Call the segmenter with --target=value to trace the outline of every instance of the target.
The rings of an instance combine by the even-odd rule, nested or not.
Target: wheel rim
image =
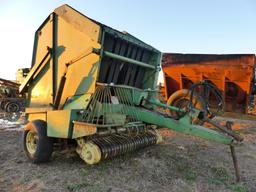
[[[36,151],[37,147],[38,136],[37,135],[35,132],[30,131],[27,133],[26,140],[26,147],[28,152],[32,155],[34,155]]]
[[[82,148],[81,156],[84,161],[88,164],[94,164],[98,163],[101,159],[101,152],[98,146],[92,142],[88,142],[84,143],[84,144]]]

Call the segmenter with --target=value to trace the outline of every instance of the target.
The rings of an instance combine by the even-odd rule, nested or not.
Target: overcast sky
[[[88,16],[107,25],[122,31],[127,31],[132,34],[163,52],[196,53],[256,53],[256,0],[145,0],[77,0],[73,1],[49,0],[0,0],[0,49],[1,63],[0,78],[15,79],[15,73],[18,68],[30,67],[31,63],[34,33],[39,26],[50,13],[57,7],[66,3]]]

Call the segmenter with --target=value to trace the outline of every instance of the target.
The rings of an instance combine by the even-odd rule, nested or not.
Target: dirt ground
[[[245,192],[243,191],[256,192],[256,124],[252,121],[241,121],[235,120],[237,125],[247,128],[240,131],[245,138],[244,143],[236,147],[238,159],[240,164],[242,183],[236,184],[235,182],[233,165],[228,146],[206,141],[196,138],[175,133],[164,129],[161,131],[164,137],[164,143],[150,147],[112,159],[104,161],[97,165],[90,166],[85,164],[74,151],[55,151],[52,158],[51,162],[45,164],[35,165],[30,163],[25,156],[22,150],[21,137],[21,128],[17,125],[10,125],[7,129],[4,124],[0,125],[0,191],[60,191],[116,192],[118,191],[131,192],[159,192],[190,192],[223,191]]]

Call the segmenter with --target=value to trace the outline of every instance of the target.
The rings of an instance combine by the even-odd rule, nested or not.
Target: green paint
[[[148,102],[152,104],[156,105],[160,107],[166,108],[174,111],[181,112],[185,113],[186,111],[186,110],[172,106],[165,104],[162,103],[157,100],[153,99],[149,99]]]
[[[156,67],[152,65],[139,61],[132,59],[122,56],[106,51],[104,51],[103,54],[104,56],[119,60],[121,61],[130,63],[136,65],[151,69],[156,69]]]
[[[66,103],[63,108],[63,109],[67,110],[76,109],[85,109],[87,106],[89,102],[91,95],[92,94],[83,94],[85,95],[74,96],[68,99]]]
[[[140,47],[147,49],[151,51],[153,51],[157,53],[161,53],[158,50],[151,46],[138,39],[130,34],[126,32],[122,32],[122,33],[111,28],[107,26],[104,26],[103,28],[104,32],[108,33],[121,39],[123,39]]]
[[[130,115],[134,115],[134,111],[136,113],[136,117],[141,121],[151,124],[158,125],[159,127],[168,128],[178,132],[200,137],[204,139],[214,141],[220,143],[227,144],[231,144],[233,140],[233,139],[227,136],[221,134],[213,130],[197,125],[192,125],[190,122],[190,117],[187,115],[179,120],[172,119],[172,118],[157,114],[157,113],[140,108],[136,107],[132,107],[126,106],[126,112]]]

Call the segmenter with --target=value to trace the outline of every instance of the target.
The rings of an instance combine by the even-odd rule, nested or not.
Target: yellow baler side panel
[[[68,138],[68,132],[71,125],[70,123],[71,119],[71,110],[58,110],[54,111],[48,111],[47,114],[47,135],[51,137],[66,138]]]
[[[46,121],[46,113],[32,113],[28,114],[28,121],[31,122],[34,120],[40,120],[38,119],[45,121]]]
[[[30,107],[41,107],[48,106],[52,101],[52,87],[50,86],[52,83],[52,77],[51,60],[47,60],[44,62],[48,62],[44,68],[44,73],[38,80],[34,86],[33,85],[28,89],[32,89],[31,91],[31,95],[29,103],[30,103]],[[36,58],[34,66],[41,62],[47,53],[47,47],[52,47],[52,23],[51,18],[38,33],[38,44],[36,52]],[[34,76],[38,75],[39,71],[41,73],[43,69],[42,70],[42,66]]]
[[[52,84],[52,75],[51,71],[53,71],[49,68],[46,73],[42,76],[38,82],[36,83],[31,92],[30,107],[45,107],[49,106],[49,103],[52,103],[52,91],[51,86],[46,86]]]
[[[81,32],[67,22],[61,17],[58,17],[58,47],[60,50],[64,50],[58,57],[58,85],[63,74],[66,68],[65,64],[82,54],[91,48],[99,48],[102,46],[97,42],[92,40],[90,36],[86,33]],[[61,100],[60,105],[63,105],[67,98],[74,95],[89,93],[93,93],[94,91],[97,74],[99,61],[100,57],[96,54],[88,54],[88,55],[77,61],[68,67],[66,78],[66,82],[63,91]],[[90,23],[90,25],[94,25],[99,26],[94,23]],[[88,86],[84,87],[85,83]],[[88,26],[89,29],[92,26]],[[96,34],[99,35],[99,33]]]
[[[51,48],[52,46],[52,18],[49,19],[49,20],[40,31],[36,32],[38,33],[38,41],[36,53],[36,57],[35,64],[40,63],[44,57],[47,53],[48,52],[47,47]]]
[[[97,42],[99,39],[100,30],[100,26],[83,15],[70,7],[67,5],[63,5],[54,10],[55,13],[64,20],[70,25],[74,27],[77,30],[85,34],[93,41]]]

